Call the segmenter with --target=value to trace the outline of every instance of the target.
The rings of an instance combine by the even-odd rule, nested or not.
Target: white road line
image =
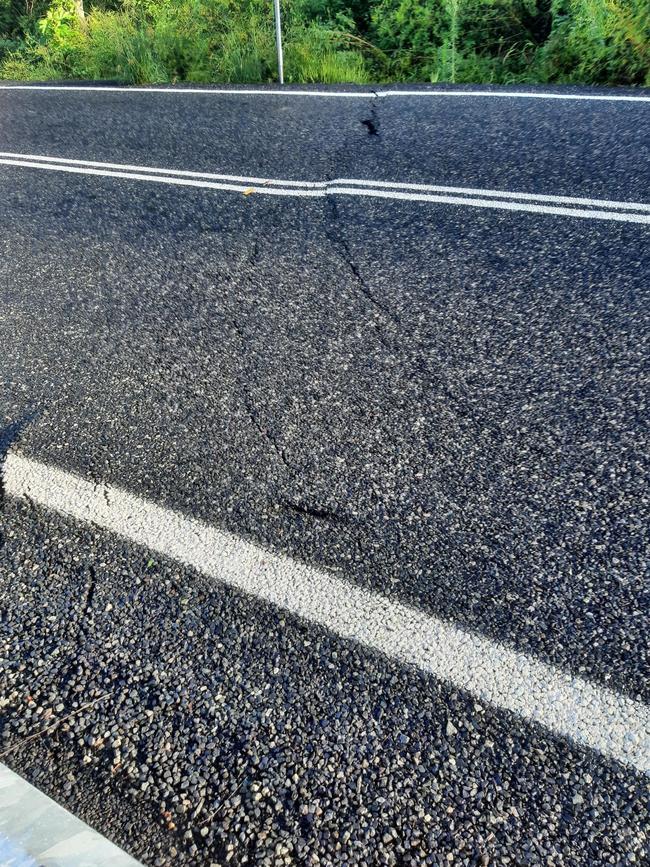
[[[4,765],[0,763],[0,864],[22,867],[83,867],[140,867],[139,863],[116,846],[24,780]]]
[[[331,91],[268,88],[264,89],[257,88],[243,89],[171,87],[114,86],[48,85],[9,84],[0,86],[0,90],[67,91],[88,93],[97,92],[115,92],[123,94],[142,93],[188,95],[256,96],[309,97],[367,99],[398,97],[437,98],[442,97],[552,99],[552,100],[650,102],[650,95],[614,94],[593,94],[561,93],[542,91],[415,90]]]
[[[76,159],[9,152],[0,152],[0,158],[6,158],[12,161],[31,161],[41,163],[46,162],[64,165],[76,165],[97,168],[160,174],[200,179],[235,182],[249,186],[253,184],[264,185],[279,185],[284,187],[311,188],[323,189],[328,185],[327,181],[317,182],[271,179],[267,178],[213,173],[161,168],[129,164],[120,164]]]
[[[164,183],[176,185],[228,191],[264,193],[279,196],[295,196],[320,197],[326,194],[323,189],[308,189],[271,187],[211,181],[204,181],[191,178],[135,172],[101,169],[65,164],[43,163],[33,161],[0,159],[0,165],[21,167],[80,174]]]
[[[0,157],[0,165],[152,182],[225,191],[289,197],[320,197],[335,195],[376,198],[462,206],[624,222],[650,224],[650,206],[642,203],[616,202],[565,197],[538,196],[534,194],[440,187],[395,183],[392,187],[403,187],[415,190],[421,188],[458,190],[463,195],[447,195],[387,188],[388,182],[378,182],[375,188],[370,187],[371,181],[360,181],[358,186],[352,186],[354,181],[305,182],[252,178],[224,175],[204,175],[200,173],[159,169],[115,164],[106,164],[77,161],[63,162],[58,158],[47,157],[48,163],[40,158]],[[586,203],[592,207],[572,207],[534,203],[547,201]],[[230,178],[222,181],[208,180],[213,177]],[[602,210],[601,205],[621,210]],[[645,213],[630,213],[631,208]]]
[[[503,191],[491,189],[452,187],[420,183],[381,181],[362,179],[334,178],[327,181],[303,181],[211,173],[128,164],[120,164],[69,158],[0,151],[0,158],[6,158],[12,162],[46,162],[64,165],[74,165],[113,170],[147,173],[240,183],[248,187],[252,185],[290,187],[325,190],[333,186],[339,187],[343,186],[451,194],[467,196],[492,197],[544,203],[551,203],[619,210],[637,210],[650,213],[650,203],[645,203],[543,194]]]
[[[603,208],[629,210],[637,210],[650,213],[650,203],[643,203],[546,194],[526,193],[488,189],[453,187],[416,183],[380,181],[361,179],[333,179],[328,185],[339,185],[343,184],[358,187],[366,187],[397,190],[423,191],[454,194],[468,196],[493,197],[526,201],[552,203],[584,206],[590,208]]]
[[[365,196],[379,198],[447,204],[461,205],[470,207],[556,215],[570,217],[650,224],[650,214],[639,214],[614,211],[592,210],[522,203],[514,201],[504,201],[495,199],[467,198],[452,196],[386,191],[371,189],[362,190],[353,188],[331,186],[327,189],[328,194],[336,194],[352,196]]]
[[[484,637],[466,631],[382,595],[356,586],[328,573],[268,551],[231,534],[158,505],[113,486],[93,483],[59,469],[11,451],[4,464],[4,484],[6,495],[25,499],[80,521],[91,523],[159,554],[193,568],[214,579],[325,628],[343,638],[360,643],[402,663],[410,664],[482,700],[642,772],[650,775],[650,708],[635,700],[572,675]]]

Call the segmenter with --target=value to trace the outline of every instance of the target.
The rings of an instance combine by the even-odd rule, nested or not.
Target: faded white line
[[[437,98],[443,97],[500,98],[545,99],[579,101],[605,101],[650,102],[650,95],[614,94],[594,94],[562,93],[543,91],[424,90],[411,90],[335,91],[270,88],[266,89],[254,88],[245,89],[169,87],[116,86],[102,85],[92,86],[70,85],[34,85],[9,84],[0,86],[0,90],[67,91],[88,93],[97,92],[115,92],[123,94],[142,93],[188,95],[255,96],[310,97],[366,99],[401,97]]]
[[[457,205],[488,209],[492,209],[645,224],[650,224],[650,207],[644,204],[621,202],[602,202],[610,206],[621,207],[620,211],[538,204],[519,200],[536,194],[519,194],[510,192],[484,191],[483,195],[495,197],[485,199],[474,194],[479,191],[460,189],[463,195],[446,195],[423,192],[412,192],[382,187],[372,188],[363,182],[358,186],[346,186],[350,181],[308,182],[288,181],[295,186],[282,186],[285,182],[277,179],[239,178],[235,176],[213,176],[233,179],[221,181],[202,179],[189,172],[170,174],[155,169],[124,166],[117,168],[96,168],[89,164],[82,165],[79,161],[69,162],[42,161],[38,159],[8,158],[0,158],[0,165],[79,174],[163,183],[173,185],[243,193],[253,193],[276,196],[313,198],[334,195],[388,199],[428,203]],[[647,211],[649,213],[629,213],[630,208]],[[551,201],[547,196],[540,201]],[[573,201],[589,201],[574,198]]]
[[[4,486],[7,496],[22,497],[80,521],[91,523],[148,549],[197,570],[214,579],[325,628],[343,638],[356,641],[402,663],[410,664],[482,700],[642,772],[650,775],[650,708],[631,698],[572,675],[501,644],[462,629],[382,595],[356,586],[331,574],[268,551],[231,534],[110,485],[97,484],[11,451],[4,464]]]
[[[0,864],[5,865],[15,864],[24,867],[89,867],[140,867],[139,862],[134,859],[5,766],[0,763]]]
[[[377,181],[368,179],[336,178],[326,181],[304,181],[212,173],[128,164],[121,164],[53,156],[0,151],[0,157],[21,163],[27,161],[82,166],[112,170],[148,173],[238,183],[248,186],[252,185],[290,187],[305,189],[326,189],[345,186],[416,192],[443,193],[467,196],[491,197],[543,203],[550,203],[618,210],[637,210],[650,213],[650,203],[645,203],[598,199],[594,198],[506,191],[490,189],[454,187],[410,182]]]

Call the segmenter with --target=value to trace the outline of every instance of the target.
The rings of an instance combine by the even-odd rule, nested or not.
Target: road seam
[[[465,630],[375,592],[360,587],[327,572],[267,550],[223,530],[154,503],[112,485],[94,484],[80,477],[11,451],[4,462],[5,495],[29,500],[45,508],[98,527],[198,571],[211,578],[325,628],[344,639],[352,640],[405,664],[409,664],[488,703],[645,774],[650,774],[650,706],[571,674],[483,636]]]

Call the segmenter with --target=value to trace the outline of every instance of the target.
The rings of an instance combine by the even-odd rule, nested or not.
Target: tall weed
[[[428,81],[433,82],[570,82],[650,85],[650,0],[282,0],[284,22],[285,78],[290,82]],[[73,0],[0,0],[0,57],[0,78],[105,78],[136,84],[168,82],[269,82],[277,78],[273,17],[270,0],[86,0],[87,14],[83,24],[75,17]],[[38,10],[39,20],[18,13],[23,7]]]

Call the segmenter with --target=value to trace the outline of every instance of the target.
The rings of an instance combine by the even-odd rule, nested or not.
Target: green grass
[[[350,0],[349,8],[342,0],[283,0],[284,22],[285,79],[292,83],[358,83],[395,81],[521,83],[539,82],[650,85],[650,0]],[[23,80],[62,78],[115,79],[130,84],[177,82],[253,83],[277,80],[273,21],[270,0],[95,0],[83,24],[76,19],[72,0],[41,1],[41,19],[10,19],[7,4],[16,0],[0,0],[0,22],[6,20],[7,38],[0,37],[0,78]]]

